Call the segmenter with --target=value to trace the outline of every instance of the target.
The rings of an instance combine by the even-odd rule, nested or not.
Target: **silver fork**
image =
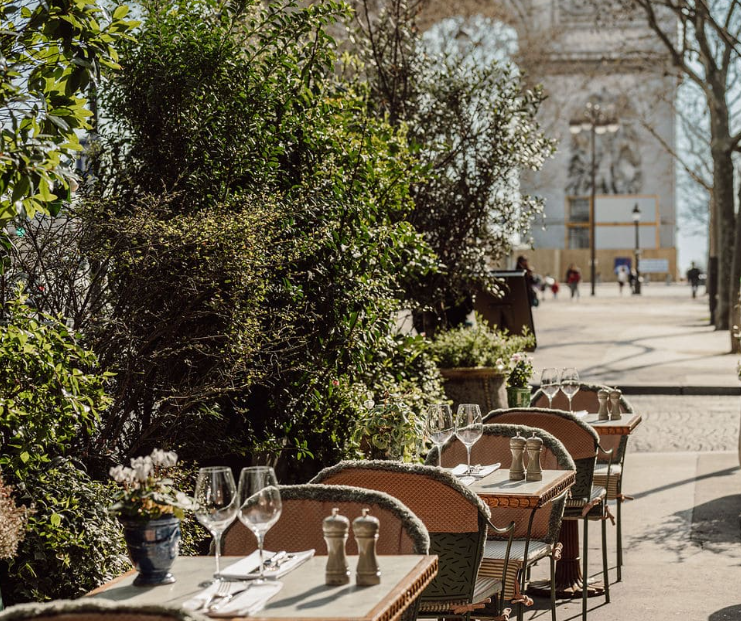
[[[218,600],[209,607],[209,612],[213,612],[217,611],[237,596],[252,588],[250,587],[255,583],[251,582],[245,586],[236,590],[232,591]]]
[[[209,597],[203,605],[203,610],[211,610],[213,606],[215,601],[220,600],[229,595],[231,587],[231,583],[227,581],[220,581],[216,591]]]

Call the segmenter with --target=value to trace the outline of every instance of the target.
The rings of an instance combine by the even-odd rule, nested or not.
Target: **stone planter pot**
[[[506,385],[506,376],[497,369],[482,367],[474,368],[447,368],[439,369],[444,380],[444,389],[447,397],[453,401],[455,409],[458,404],[465,403],[479,404],[483,415],[494,409],[508,408]]]
[[[513,387],[507,386],[507,392],[508,408],[525,408],[530,407],[531,394],[531,390],[529,387],[525,388],[519,387]]]
[[[134,582],[134,586],[151,586],[175,583],[175,578],[169,571],[178,555],[181,535],[179,518],[173,517],[168,517],[149,521],[120,520],[124,528],[124,537],[131,560],[139,574]]]

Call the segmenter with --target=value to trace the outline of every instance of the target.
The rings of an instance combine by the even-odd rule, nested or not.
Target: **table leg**
[[[581,568],[582,561],[580,556],[578,520],[563,520],[559,539],[563,546],[561,559],[557,562],[555,575],[556,587],[556,598],[569,598],[582,597],[582,591],[584,583]],[[550,581],[540,581],[531,584],[529,588],[528,593],[546,597],[550,597]],[[588,597],[597,596],[605,593],[602,583],[590,582],[588,586]]]

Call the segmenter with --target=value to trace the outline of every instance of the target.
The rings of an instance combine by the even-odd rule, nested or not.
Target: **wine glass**
[[[264,582],[264,564],[263,551],[265,534],[278,520],[282,511],[282,503],[275,473],[272,467],[264,466],[242,468],[239,484],[239,520],[254,533],[257,539],[259,552],[259,578],[254,582],[258,584]]]
[[[429,437],[438,450],[438,463],[441,464],[441,452],[443,444],[455,433],[455,426],[450,406],[446,404],[430,404],[427,409],[426,432]]]
[[[471,473],[470,457],[471,451],[471,447],[479,440],[483,433],[483,423],[479,405],[475,404],[459,404],[455,422],[455,434],[461,442],[465,445],[467,452],[467,467],[466,474]]]
[[[572,402],[573,396],[580,390],[580,381],[578,371],[574,368],[566,368],[562,370],[561,377],[560,387],[563,393],[567,396],[569,403],[569,411],[572,411]]]
[[[216,566],[215,579],[219,580],[220,569],[221,537],[226,528],[236,519],[238,510],[238,500],[237,489],[231,468],[218,466],[220,467],[208,467],[199,469],[195,487],[195,500],[196,504],[195,515],[198,520],[214,537]]]
[[[541,389],[547,396],[549,400],[549,409],[552,409],[552,400],[559,389],[559,381],[558,372],[556,368],[549,367],[542,370],[540,380]]]

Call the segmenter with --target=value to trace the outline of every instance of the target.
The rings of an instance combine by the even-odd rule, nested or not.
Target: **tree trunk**
[[[732,353],[741,353],[741,342],[737,336],[741,322],[741,306],[739,303],[739,297],[741,286],[741,217],[737,217],[733,252],[731,278],[731,296],[730,300],[731,310],[731,318],[730,323],[732,328],[730,333],[731,349]],[[741,199],[741,187],[739,191]]]
[[[710,114],[711,136],[711,152],[713,163],[713,202],[718,262],[718,279],[717,306],[715,316],[715,330],[729,330],[731,313],[734,303],[731,302],[732,290],[732,276],[735,236],[734,188],[732,151],[730,144],[728,111],[723,92],[719,86],[713,90],[716,97],[708,97],[708,106]]]

